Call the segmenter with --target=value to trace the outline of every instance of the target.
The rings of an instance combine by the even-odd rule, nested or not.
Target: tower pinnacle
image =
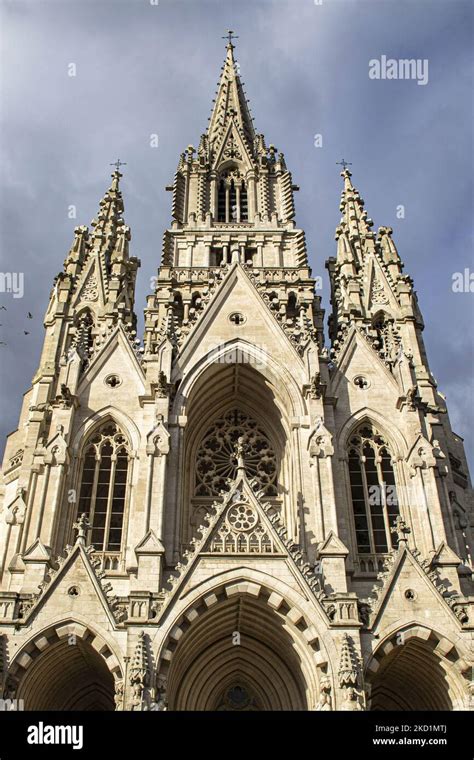
[[[239,66],[234,57],[233,33],[230,29],[227,36],[228,42],[226,47],[227,51],[210,120],[207,131],[208,140],[212,143],[222,135],[230,120],[234,119],[240,129],[242,129],[250,145],[252,145],[255,138],[255,132],[249,108],[240,78]]]

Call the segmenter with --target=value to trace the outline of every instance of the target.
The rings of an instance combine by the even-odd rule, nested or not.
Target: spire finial
[[[336,162],[336,165],[340,165],[343,167],[343,171],[345,171],[347,166],[353,165],[352,164],[352,162],[347,162],[343,157],[340,162]]]
[[[239,37],[238,36],[234,34],[233,30],[228,30],[226,35],[221,38],[223,39],[227,39],[228,41],[227,48],[234,48],[234,46],[232,43],[232,39],[236,39]]]
[[[124,165],[128,165],[127,164],[126,162],[121,162],[120,158],[119,158],[114,162],[110,163],[110,165],[112,165],[116,167],[116,171],[118,171],[120,170],[120,166]]]

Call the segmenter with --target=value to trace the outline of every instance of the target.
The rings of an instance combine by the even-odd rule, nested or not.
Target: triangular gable
[[[95,255],[90,257],[80,276],[72,302],[72,307],[76,308],[79,303],[90,304],[98,303],[103,306],[106,303],[107,291],[98,257],[99,256]]]
[[[4,519],[7,524],[19,524],[23,522],[26,511],[26,504],[23,498],[24,489],[19,489],[19,491],[12,501],[7,505]]]
[[[290,346],[293,354],[301,361],[301,357],[292,342],[260,293],[250,280],[243,269],[238,263],[234,263],[228,271],[198,320],[186,337],[180,351],[181,362],[186,362],[188,357],[200,343],[202,337],[211,335],[211,324],[219,311],[225,307],[230,311],[230,299],[237,282],[244,286],[249,297],[254,301],[256,308],[260,310],[264,323],[276,340],[278,335]],[[240,306],[239,311],[242,307],[240,303],[235,305]],[[277,331],[274,330],[277,325]]]
[[[365,289],[365,307],[367,312],[377,313],[377,311],[386,309],[395,315],[399,309],[400,306],[393,293],[393,290],[379,261],[372,255],[368,261],[367,270],[367,286]]]
[[[392,617],[397,620],[403,621],[405,614],[408,620],[415,618],[414,603],[419,597],[423,610],[434,610],[441,608],[450,619],[454,618],[460,628],[460,623],[447,601],[428,574],[428,563],[425,570],[405,545],[397,553],[385,579],[383,587],[374,589],[378,599],[373,606],[370,627],[373,632],[383,617],[382,622],[390,619],[390,608],[392,608]],[[429,602],[424,599],[428,594]]]
[[[165,550],[163,544],[151,528],[140,541],[135,548],[135,552],[137,555],[144,554],[164,554]]]
[[[42,543],[39,536],[33,543],[26,551],[23,556],[23,560],[28,562],[29,561],[34,562],[41,561],[39,562],[47,561],[51,558],[51,554],[49,549]]]
[[[331,556],[336,557],[346,557],[349,553],[349,551],[340,538],[331,530],[330,532],[322,544],[318,548],[318,557],[327,557]]]
[[[55,560],[59,567],[48,571],[49,580],[45,581],[38,586],[40,590],[25,618],[24,622],[27,626],[38,616],[54,594],[55,614],[63,606],[65,611],[70,612],[70,589],[79,585],[81,606],[87,598],[88,615],[92,617],[94,600],[97,599],[97,608],[103,611],[111,624],[115,626],[116,622],[110,606],[111,601],[107,597],[106,592],[109,588],[103,588],[96,574],[89,554],[93,552],[93,546],[85,548],[77,543],[74,547],[69,547],[69,553],[66,558],[60,556]],[[38,552],[40,548],[34,545],[30,549],[29,556],[25,554],[24,559],[33,559],[32,551]]]
[[[214,514],[207,518],[206,525],[200,526],[201,539],[192,539],[193,551],[185,551],[183,555],[184,561],[176,566],[179,576],[167,579],[173,590],[166,593],[162,613],[175,597],[185,589],[193,571],[203,556],[223,557],[240,555],[240,557],[263,556],[256,551],[263,545],[263,555],[277,557],[286,563],[292,575],[305,595],[312,597],[326,618],[326,613],[319,599],[324,596],[320,583],[309,564],[305,563],[299,546],[287,538],[286,529],[270,506],[260,501],[261,494],[254,492],[244,472],[240,471],[230,490],[226,495],[222,503],[214,502]],[[250,540],[246,538],[240,541],[231,537],[226,541],[233,529],[235,533],[256,532],[260,534],[261,546],[258,545],[258,538]],[[251,529],[237,526],[240,519],[243,524],[247,518]],[[239,511],[238,506],[248,506],[249,512]],[[225,524],[226,530],[221,529]]]
[[[364,360],[366,367],[375,367],[379,368],[390,383],[392,385],[397,399],[399,395],[399,388],[396,380],[376,351],[371,348],[367,341],[353,325],[349,330],[337,360],[336,370],[331,379],[330,395],[338,396],[338,388],[341,382],[347,380],[347,375],[351,361],[357,349],[362,352],[367,356]]]
[[[250,166],[252,165],[252,158],[233,118],[229,124],[213,160],[213,169],[227,161],[234,161],[238,163],[245,163]]]
[[[145,387],[144,384],[145,379],[143,370],[138,359],[133,350],[120,322],[110,334],[105,342],[94,356],[86,370],[81,378],[77,391],[77,395],[80,395],[85,386],[91,383],[104,366],[110,359],[114,351],[118,349],[125,353],[125,360],[130,360],[130,366],[136,371],[137,380],[142,384],[142,393]]]

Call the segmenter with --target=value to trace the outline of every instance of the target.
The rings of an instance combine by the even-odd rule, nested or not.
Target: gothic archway
[[[293,638],[285,625],[284,616],[271,609],[266,603],[250,594],[241,593],[220,600],[202,612],[180,637],[172,656],[167,681],[168,710],[238,711],[243,710],[270,711],[307,709],[307,686],[304,675],[304,667]]]
[[[278,511],[286,509],[291,481],[288,440],[291,436],[285,407],[279,393],[254,366],[238,361],[243,358],[236,352],[232,362],[211,365],[195,385],[188,399],[187,420],[184,442],[187,478],[183,485],[183,508],[181,528],[182,545],[187,544],[203,520],[213,501],[227,488],[226,479],[235,477],[236,469],[235,447],[239,438],[242,438],[247,476],[254,481],[256,489],[263,489],[266,497]]]
[[[464,692],[462,675],[458,666],[462,661],[455,647],[449,645],[447,640],[424,628],[419,636],[410,631],[401,631],[385,643],[381,651],[377,654],[376,665],[368,675],[367,681],[370,685],[370,709],[376,711],[411,711],[415,710],[432,711],[451,711],[455,709],[463,709]]]
[[[35,636],[22,650],[13,662],[9,677],[9,686],[17,700],[23,700],[24,710],[93,711],[115,710],[115,683],[121,679],[122,675],[117,659],[104,641],[82,625],[73,623],[55,626]]]
[[[25,710],[60,710],[65,711],[74,710],[97,711],[114,710],[114,680],[102,658],[88,643],[78,640],[74,646],[70,646],[67,641],[59,641],[51,645],[45,652],[40,655],[25,676],[18,690],[18,698],[23,699]]]

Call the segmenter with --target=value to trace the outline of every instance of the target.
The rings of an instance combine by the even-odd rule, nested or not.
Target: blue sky
[[[125,162],[123,185],[126,221],[132,228],[132,253],[141,259],[135,302],[141,325],[145,298],[159,262],[163,229],[170,224],[170,196],[163,188],[171,182],[180,153],[205,130],[226,48],[222,36],[229,27],[237,31],[236,53],[257,130],[284,152],[295,182],[302,188],[296,196],[298,226],[305,228],[313,274],[323,276],[323,304],[328,309],[329,284],[323,262],[335,252],[334,231],[339,219],[339,199],[342,182],[336,162],[343,157],[352,162],[353,179],[376,226],[390,225],[407,273],[413,277],[426,325],[424,334],[431,368],[447,401],[454,430],[465,438],[468,457],[474,449],[473,294],[452,292],[452,273],[473,270],[471,221],[473,204],[473,104],[473,3],[456,0],[323,0],[320,6],[312,0],[161,0],[154,6],[147,0],[0,0],[1,40],[0,162],[2,167],[0,252],[2,272],[25,272],[25,294],[22,300],[0,292],[0,301],[8,310],[0,312],[1,368],[1,439],[17,425],[21,397],[37,368],[43,337],[42,321],[54,276],[60,271],[77,224],[90,224],[109,181],[110,164],[118,155]],[[429,82],[424,87],[411,80],[371,80],[368,75],[370,59],[379,57],[429,59]],[[159,134],[159,148],[149,147],[152,133]],[[70,205],[77,206],[77,219],[67,217]],[[314,147],[314,134],[322,134],[322,147]],[[397,206],[405,206],[405,219],[397,219]],[[76,77],[68,76],[68,64],[76,64]]]

